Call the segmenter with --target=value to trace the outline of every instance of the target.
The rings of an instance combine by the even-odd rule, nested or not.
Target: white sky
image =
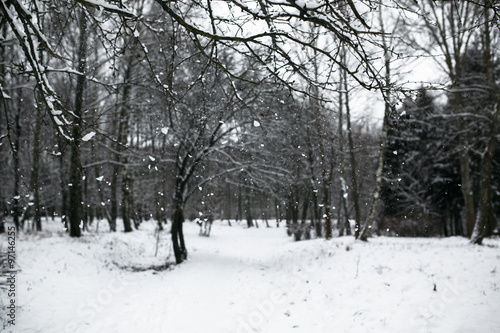
[[[404,84],[405,87],[418,88],[422,86],[428,86],[433,83],[443,83],[445,77],[433,59],[423,57],[416,60],[411,59],[416,54],[408,54],[408,49],[404,49],[406,59],[395,61],[398,62],[405,62],[403,66],[397,63],[398,69],[392,69],[393,73],[400,72],[405,72],[405,75],[394,75],[394,80],[398,84]],[[353,118],[371,118],[373,123],[380,123],[383,116],[384,105],[379,92],[373,92],[365,91],[361,88],[356,90],[351,96],[351,107]],[[250,18],[235,5],[229,8],[227,1],[212,1],[211,5],[215,16],[240,20],[246,20],[243,26],[244,30],[235,31],[233,27],[224,28],[220,25],[216,26],[225,33],[230,34],[246,35],[254,34],[267,29],[265,21],[256,21]],[[196,25],[205,30],[211,32],[210,20],[201,18],[196,20]],[[391,19],[391,15],[387,15],[388,19],[384,21],[386,31],[391,31],[390,23]],[[376,27],[378,19],[376,14],[370,24]],[[248,6],[253,1],[244,1],[244,4]],[[325,68],[332,66],[328,63],[324,63]]]

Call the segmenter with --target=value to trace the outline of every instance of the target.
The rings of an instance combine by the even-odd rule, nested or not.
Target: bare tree
[[[492,186],[491,182],[492,176],[492,163],[498,140],[498,134],[500,130],[500,88],[496,82],[496,78],[492,56],[492,32],[490,26],[492,22],[499,22],[491,20],[491,12],[493,8],[493,4],[489,1],[485,0],[483,12],[483,34],[482,39],[485,65],[487,74],[487,83],[488,81],[487,92],[493,102],[493,106],[490,115],[490,129],[484,154],[481,164],[479,204],[475,225],[471,237],[471,243],[481,244],[484,237],[491,234],[495,220],[493,216],[492,205]]]
[[[343,88],[345,96],[346,121],[347,141],[349,152],[350,171],[351,193],[352,200],[353,204],[355,225],[354,226],[354,235],[356,239],[358,237],[361,230],[361,213],[359,205],[359,201],[358,172],[354,146],[353,131],[351,123],[350,93],[348,83],[348,79],[347,75],[344,75],[344,86]]]
[[[385,95],[384,101],[384,113],[379,151],[378,156],[378,161],[376,175],[376,181],[371,200],[372,200],[368,216],[364,226],[359,234],[358,239],[365,241],[368,239],[374,222],[375,221],[380,200],[380,192],[382,184],[382,179],[384,163],[384,158],[386,146],[388,129],[388,119],[393,107],[390,102],[390,97],[391,91],[388,89],[383,91]],[[391,71],[391,50],[389,42],[385,35],[384,21],[382,15],[382,5],[379,5],[379,20],[382,33],[382,42],[384,53],[385,87],[390,87],[392,82]]]
[[[450,83],[449,90],[455,92],[452,96],[453,107],[455,111],[461,149],[460,153],[461,187],[465,205],[465,212],[469,236],[471,234],[475,221],[474,195],[471,176],[469,131],[467,129],[467,121],[463,111],[464,102],[460,92],[462,84],[464,60],[472,38],[478,25],[477,19],[479,7],[472,1],[458,1],[436,2],[428,0],[415,3],[420,13],[426,13],[421,16],[425,28],[432,42],[430,45],[422,45],[422,49],[433,57],[448,76]],[[435,47],[440,51],[443,57],[434,57]]]
[[[77,77],[75,96],[74,122],[71,137],[71,154],[70,177],[69,204],[69,216],[70,237],[81,237],[81,226],[83,219],[82,176],[83,178],[80,147],[82,135],[82,119],[84,104],[84,97],[86,80],[85,76],[87,61],[87,21],[88,19],[84,10],[80,10],[79,21],[79,33],[77,57],[77,66],[76,70],[80,73]]]
[[[32,201],[34,213],[33,222],[33,230],[40,231],[42,230],[41,217],[40,190],[39,178],[40,176],[40,167],[39,169],[40,161],[41,149],[40,149],[42,114],[44,107],[43,103],[37,102],[37,108],[40,108],[36,114],[33,142],[33,156],[31,178],[30,191],[33,197]]]

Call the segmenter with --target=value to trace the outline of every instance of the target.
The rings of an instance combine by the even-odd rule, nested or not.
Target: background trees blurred
[[[18,228],[42,230],[41,216],[60,216],[70,235],[78,237],[87,224],[106,219],[110,231],[116,231],[118,218],[124,223],[124,231],[133,231],[145,219],[155,219],[160,230],[169,222],[177,263],[187,256],[182,230],[182,221],[207,214],[222,219],[244,219],[249,227],[268,219],[284,220],[296,240],[348,233],[352,225],[356,237],[373,232],[405,236],[460,235],[471,236],[477,220],[476,242],[495,231],[499,208],[498,95],[498,5],[489,2],[453,1],[436,3],[432,1],[376,3],[371,1],[315,2],[289,1],[285,3],[225,1],[185,2],[165,1],[117,2],[70,1],[38,2],[11,0],[2,2],[0,26],[0,152],[2,221],[12,219]],[[434,59],[444,71],[440,84],[426,82],[411,85],[411,73],[404,73],[410,64]],[[376,109],[383,110],[387,132],[374,120],[366,120],[361,114]],[[379,97],[368,97],[372,102],[364,106],[366,89],[378,91]]]

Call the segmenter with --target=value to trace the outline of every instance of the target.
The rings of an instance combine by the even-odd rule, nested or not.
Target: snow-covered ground
[[[350,237],[294,242],[287,236],[284,228],[246,228],[234,222],[232,227],[219,221],[213,225],[211,237],[199,237],[196,223],[185,222],[185,230],[190,259],[181,265],[162,270],[145,268],[162,266],[168,256],[173,257],[168,232],[163,230],[157,245],[154,221],[141,224],[141,230],[130,233],[86,233],[81,239],[71,239],[61,231],[58,223],[49,221],[44,223],[45,231],[39,234],[18,234],[16,243],[18,264],[16,325],[7,327],[5,332],[94,332],[98,333],[127,332],[219,333],[276,332],[500,332],[500,239],[485,240],[485,246],[471,246],[465,238],[431,239],[399,238],[372,238],[368,243],[356,242]],[[8,298],[2,291],[3,315]]]

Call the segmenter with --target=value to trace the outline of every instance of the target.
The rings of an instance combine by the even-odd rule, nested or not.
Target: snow
[[[106,222],[100,221],[99,232],[85,232],[81,239],[70,239],[57,221],[44,221],[44,232],[35,234],[18,233],[16,246],[18,266],[16,326],[7,327],[7,332],[239,332],[500,332],[500,317],[497,312],[500,305],[500,239],[487,239],[484,246],[469,245],[466,238],[427,239],[374,237],[368,242],[359,242],[350,237],[293,242],[286,235],[285,228],[265,228],[264,221],[259,221],[260,228],[248,229],[233,220],[230,228],[226,221],[214,221],[211,237],[198,237],[199,229],[195,222],[186,222],[184,227],[190,259],[181,265],[162,270],[152,269],[174,260],[168,231],[164,231],[157,237],[154,221],[143,222],[139,231],[108,233]],[[91,229],[98,227],[95,221]]]
[[[100,8],[104,8],[106,10],[117,13],[127,16],[134,17],[133,13],[126,9],[121,8],[115,5],[109,3],[103,0],[84,0],[83,3],[92,5],[96,6]]]
[[[81,140],[85,142],[86,142],[90,140],[94,137],[96,133],[93,131],[91,132],[90,132],[83,137],[82,138]]]
[[[0,85],[0,93],[3,99],[11,99],[11,98],[3,89],[3,87],[1,83]]]

